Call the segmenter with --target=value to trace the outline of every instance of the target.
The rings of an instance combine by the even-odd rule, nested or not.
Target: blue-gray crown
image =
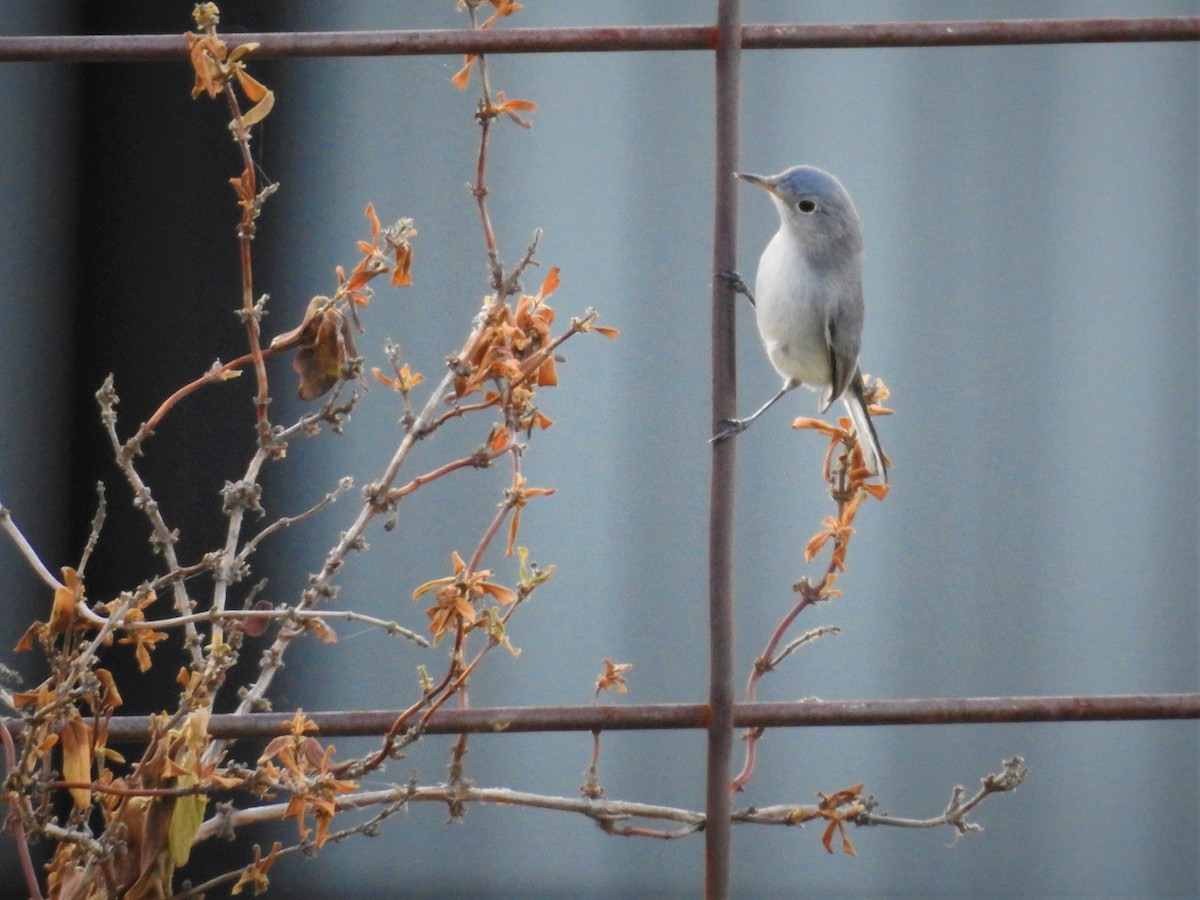
[[[806,195],[849,200],[848,195],[841,183],[831,174],[814,166],[800,165],[786,170],[774,178],[778,191],[794,195]]]

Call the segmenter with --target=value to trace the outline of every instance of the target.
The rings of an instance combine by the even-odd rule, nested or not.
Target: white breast
[[[771,363],[784,378],[815,387],[829,385],[831,379],[827,338],[827,312],[822,299],[829,294],[822,287],[821,278],[810,269],[799,250],[799,245],[785,240],[781,230],[768,244],[759,261],[755,292],[757,325]]]

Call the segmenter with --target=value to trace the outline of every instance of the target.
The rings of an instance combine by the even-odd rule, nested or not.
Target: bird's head
[[[738,178],[766,190],[772,197],[784,226],[795,232],[806,244],[815,247],[832,244],[850,244],[854,250],[862,247],[858,214],[850,197],[840,182],[832,175],[816,167],[803,165],[793,167],[775,175],[763,176],[746,173],[735,173]]]

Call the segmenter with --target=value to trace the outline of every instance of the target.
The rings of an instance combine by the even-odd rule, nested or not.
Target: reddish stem
[[[220,376],[232,370],[240,368],[255,359],[254,353],[248,353],[209,371],[192,382],[181,387],[166,399],[149,419],[141,427],[139,437],[145,437],[152,433],[162,419],[180,400],[201,387],[214,381],[221,380]],[[265,359],[276,354],[279,350],[268,347],[261,350],[261,358]]]
[[[10,801],[11,813],[8,824],[15,842],[22,871],[30,897],[36,900],[44,900],[39,884],[20,816],[18,796],[14,793]],[[15,749],[10,731],[2,718],[0,718],[0,739],[3,743],[6,767],[6,776],[16,769]]]
[[[451,462],[424,474],[416,477],[401,487],[392,489],[387,495],[389,500],[398,500],[432,481],[458,469],[469,467],[479,467],[505,453],[511,452],[513,446],[509,444],[500,450],[480,453]]]
[[[258,213],[257,200],[253,203],[244,202],[237,232],[239,241],[242,278],[242,312],[251,356],[253,360],[258,388],[255,401],[260,445],[266,445],[270,439],[270,426],[267,416],[267,407],[269,403],[268,383],[259,324],[259,313],[254,304],[251,243],[255,234],[255,219]],[[234,135],[242,159],[244,179],[243,196],[258,198],[255,168],[249,145],[249,131],[244,122],[232,85],[227,81],[223,89],[234,121]]]
[[[845,542],[842,538],[834,538],[831,561],[817,585],[805,584],[801,592],[801,597],[776,627],[770,637],[761,655],[757,658],[747,683],[746,700],[753,703],[757,694],[757,686],[763,675],[772,670],[774,657],[779,644],[794,621],[803,610],[819,600],[836,568],[835,560],[839,558],[839,550]],[[731,792],[736,793],[741,791],[751,778],[755,769],[757,743],[765,732],[764,728],[748,728],[744,735],[746,751],[742,769],[731,783]],[[840,522],[846,500],[840,498],[837,502],[837,517]],[[844,491],[835,491],[835,496],[844,496]]]
[[[50,783],[50,787],[57,789],[83,789],[101,793],[106,793],[126,797],[176,797],[187,796],[204,793],[212,788],[203,784],[197,784],[186,787],[170,788],[130,788],[94,782],[84,782],[57,780]]]

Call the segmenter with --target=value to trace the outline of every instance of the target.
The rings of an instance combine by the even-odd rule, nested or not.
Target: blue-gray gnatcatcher
[[[785,378],[781,390],[748,418],[727,420],[728,426],[712,439],[718,442],[741,432],[785,394],[801,384],[824,391],[819,411],[823,414],[838,397],[843,400],[857,433],[865,465],[872,473],[887,478],[886,462],[863,397],[863,380],[857,363],[864,317],[861,275],[863,254],[859,218],[850,196],[834,176],[813,166],[796,166],[772,176],[736,173],[738,177],[769,192],[781,219],[780,228],[761,254],[753,296],[733,272],[728,275],[755,306],[758,329],[773,367]]]

